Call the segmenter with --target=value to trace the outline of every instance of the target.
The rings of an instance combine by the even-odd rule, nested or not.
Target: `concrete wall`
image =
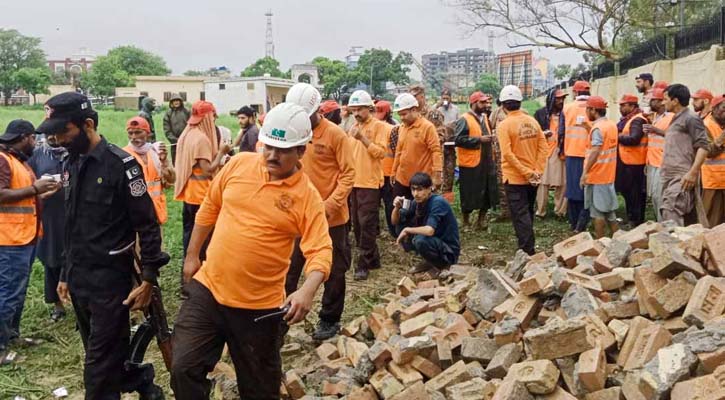
[[[51,85],[48,87],[50,94],[40,94],[36,95],[37,104],[43,104],[50,98],[58,94],[71,91],[74,91],[74,87],[70,85]],[[32,104],[33,99],[30,95],[30,103]]]
[[[599,79],[592,82],[592,94],[604,97],[609,103],[608,116],[613,119],[619,118],[617,101],[623,94],[628,93],[638,94],[635,87],[635,77],[639,74],[645,72],[653,73],[655,81],[665,80],[669,83],[680,83],[688,86],[692,93],[701,88],[706,88],[716,94],[725,92],[725,48],[715,45],[710,50],[674,60],[662,60],[629,70],[626,74],[618,76]],[[546,97],[540,97],[536,99],[543,105]],[[570,95],[567,101],[572,101],[572,96]]]
[[[267,112],[270,108],[283,101],[288,89],[293,85],[293,81],[289,80],[243,79],[236,79],[207,81],[204,86],[206,95],[206,100],[212,102],[215,106],[219,114],[225,114],[237,110],[244,105],[248,105],[262,112]]]

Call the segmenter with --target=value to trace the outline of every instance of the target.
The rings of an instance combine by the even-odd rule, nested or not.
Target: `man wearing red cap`
[[[562,90],[550,91],[546,101],[546,106],[536,111],[534,117],[539,123],[547,139],[548,151],[548,157],[541,184],[538,189],[536,203],[537,203],[536,214],[540,218],[546,216],[549,193],[550,188],[555,188],[555,203],[554,212],[558,217],[562,217],[566,214],[567,204],[564,194],[566,184],[565,163],[559,148],[559,139],[564,137],[565,121],[563,111],[564,101],[567,94]]]
[[[709,154],[702,167],[703,199],[703,203],[710,227],[716,226],[725,222],[725,105],[725,97],[722,95],[714,97],[711,103],[712,112],[704,121],[711,144]]]
[[[461,209],[463,217],[463,223],[466,228],[470,225],[470,214],[475,210],[479,210],[478,218],[475,227],[477,229],[485,228],[485,219],[487,211],[497,206],[498,198],[496,171],[492,147],[493,136],[485,110],[490,107],[491,98],[478,90],[469,96],[469,102],[471,109],[456,122],[455,131],[455,144],[458,153],[460,194],[461,198]]]
[[[639,98],[633,94],[624,94],[619,102],[619,106],[621,117],[617,125],[619,131],[618,148],[617,174],[615,186],[618,193],[622,194],[625,200],[628,221],[632,228],[638,226],[644,222],[646,205],[646,186],[644,168],[646,162],[647,148],[647,140],[642,127],[648,121],[639,107]]]
[[[175,163],[176,169],[175,192],[175,200],[183,201],[183,212],[182,216],[183,232],[183,249],[185,255],[193,229],[196,214],[207,192],[213,176],[221,166],[224,155],[229,152],[230,146],[226,143],[220,146],[220,142],[215,125],[215,109],[212,103],[201,100],[194,103],[187,127],[181,135],[177,143],[177,151]],[[201,258],[205,259],[205,245],[201,252]]]
[[[647,194],[652,200],[654,211],[657,221],[661,221],[662,219],[660,210],[661,202],[662,187],[660,173],[660,168],[662,164],[665,142],[664,136],[673,118],[674,114],[666,111],[664,104],[664,90],[656,87],[653,91],[650,101],[650,108],[653,112],[647,117],[648,121],[643,126],[643,131],[648,136],[646,163],[646,172]]]
[[[681,84],[672,84],[665,91],[664,99],[666,109],[675,114],[671,123],[665,134],[665,145],[663,161],[660,171],[662,182],[662,202],[661,211],[663,221],[672,220],[679,226],[683,226],[693,223],[699,219],[695,212],[695,205],[699,195],[696,189],[700,170],[709,152],[709,142],[707,132],[702,120],[697,114],[688,108],[690,97],[689,89]]]
[[[341,111],[340,105],[334,100],[325,100],[320,105],[320,111],[324,117],[324,118],[333,123],[338,125],[342,122]]]
[[[593,124],[589,136],[586,159],[583,172],[579,183],[585,192],[585,206],[589,211],[592,218],[597,238],[603,237],[608,224],[612,234],[618,230],[617,218],[615,212],[618,207],[618,201],[614,186],[617,165],[616,160],[618,135],[616,125],[606,117],[607,102],[601,96],[591,96],[586,103],[586,110],[588,118]]]
[[[574,232],[581,232],[587,229],[589,218],[588,212],[584,207],[584,193],[579,184],[582,173],[588,139],[590,124],[586,112],[586,101],[590,95],[590,84],[585,81],[577,81],[573,86],[572,90],[576,99],[564,108],[565,123],[564,138],[560,142],[560,153],[565,154],[566,176],[566,193],[569,223],[571,228]]]
[[[696,91],[692,96],[692,103],[694,111],[704,120],[711,112],[711,102],[714,96],[709,90],[703,88]]]

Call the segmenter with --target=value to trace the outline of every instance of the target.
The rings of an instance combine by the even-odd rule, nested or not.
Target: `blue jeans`
[[[421,235],[414,235],[412,240],[403,242],[403,247],[406,252],[413,251],[422,257],[422,258],[438,268],[447,267],[457,262],[457,256],[451,247],[442,240],[434,236],[429,237]]]
[[[0,349],[6,348],[8,342],[19,335],[20,322],[25,300],[31,268],[35,253],[35,244],[20,246],[0,246]]]

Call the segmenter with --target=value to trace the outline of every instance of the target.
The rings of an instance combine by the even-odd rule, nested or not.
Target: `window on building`
[[[219,90],[224,90],[226,89],[226,85],[224,83],[220,83],[219,86]]]
[[[169,102],[171,99],[172,93],[170,92],[164,92],[163,96],[164,100],[164,102]]]
[[[65,72],[65,66],[63,65],[55,65],[55,72],[57,73],[61,73]]]
[[[144,97],[148,97],[149,95],[150,94],[146,91],[141,91],[140,94],[140,96]]]
[[[181,97],[183,101],[187,101],[187,92],[179,92],[179,96]]]
[[[248,91],[252,91],[255,90],[255,86],[254,82],[248,82],[247,85],[247,89]]]
[[[205,92],[203,91],[202,90],[199,94],[200,101],[201,100],[205,100]]]

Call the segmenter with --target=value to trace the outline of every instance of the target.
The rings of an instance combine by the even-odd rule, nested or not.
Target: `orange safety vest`
[[[30,244],[36,237],[42,237],[42,227],[39,223],[36,204],[36,196],[29,197],[12,203],[4,203],[0,204],[0,246],[21,246]],[[9,189],[21,189],[32,185],[36,178],[33,172],[27,164],[8,154],[0,151],[0,155],[6,159],[10,168],[10,175],[11,177]]]
[[[632,146],[626,146],[619,143],[619,154],[623,163],[629,165],[643,165],[646,163],[647,155],[647,137],[643,136],[639,144]],[[630,133],[631,124],[636,118],[642,119],[645,123],[649,123],[641,112],[630,119],[626,124],[621,134],[629,137]]]
[[[665,137],[653,133],[649,133],[648,136],[646,161],[647,165],[659,168],[662,164],[665,142]],[[674,113],[666,112],[661,116],[656,116],[653,125],[663,131],[667,130],[674,116]]]
[[[166,200],[163,190],[160,172],[151,160],[147,163],[143,161],[139,154],[134,152],[132,147],[129,145],[123,148],[123,149],[134,157],[142,168],[147,187],[148,192],[153,202],[159,224],[165,224],[168,219]]]
[[[577,123],[577,119],[585,121],[589,121],[586,112],[586,100],[577,100],[569,105],[564,109],[565,117],[565,127],[564,150],[565,155],[569,157],[585,157],[589,136],[587,128]]]
[[[478,149],[469,149],[460,147],[456,147],[457,155],[460,167],[469,168],[478,166],[480,162],[481,152],[480,146]],[[481,137],[483,133],[481,127],[480,122],[477,117],[470,112],[466,112],[463,116],[466,120],[468,127],[470,137]],[[484,118],[489,133],[491,131],[488,122],[487,118]]]
[[[701,168],[703,189],[725,189],[725,152],[713,157],[705,160]],[[712,140],[718,137],[722,134],[723,130],[710,114],[705,118],[704,123],[710,135]]]
[[[596,161],[590,169],[587,175],[586,184],[610,184],[615,182],[617,159],[618,131],[616,124],[612,121],[605,118],[601,118],[593,124],[592,131],[597,128],[601,131],[603,138],[603,142]],[[586,149],[587,157],[589,157],[591,150],[591,132]]]

